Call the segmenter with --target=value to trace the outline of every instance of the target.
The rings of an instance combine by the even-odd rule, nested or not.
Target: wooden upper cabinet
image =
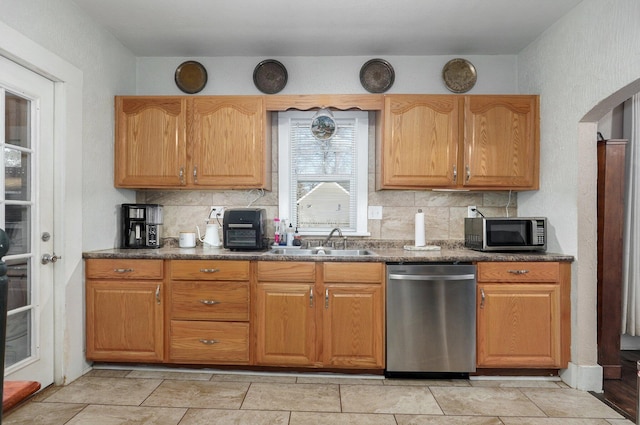
[[[394,95],[385,97],[384,120],[384,139],[381,152],[381,184],[383,188],[449,187],[456,184],[460,109],[461,97],[447,95],[440,96],[430,95]]]
[[[132,188],[214,189],[271,188],[271,155],[269,135],[270,124],[262,96],[202,96],[198,97],[176,96],[117,96],[116,102],[115,186]]]
[[[267,173],[267,165],[271,163],[270,152],[266,143],[267,117],[263,96],[211,96],[191,99],[191,140],[189,181],[194,186],[200,186],[226,188],[269,188],[270,173]]]
[[[481,96],[465,96],[464,117],[465,115],[464,181],[463,185],[467,187],[527,189],[539,189],[539,96],[505,95],[493,96],[483,95]]]
[[[116,123],[115,146],[115,186],[137,188],[179,186],[184,183],[184,178],[180,175],[186,171],[186,97],[123,97],[117,96],[115,100],[115,119]]]
[[[383,113],[384,128],[379,151],[379,164],[378,189],[430,189],[434,188],[488,190],[531,190],[539,188],[539,97],[535,95],[386,95]]]

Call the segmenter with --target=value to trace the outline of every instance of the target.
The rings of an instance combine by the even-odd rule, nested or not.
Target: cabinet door
[[[382,284],[326,284],[324,289],[323,332],[323,364],[328,367],[379,368],[384,367],[384,326],[383,295]]]
[[[560,285],[556,284],[499,284],[484,283],[478,285],[477,328],[477,367],[506,368],[512,367],[531,368],[561,368]]]
[[[321,301],[314,292],[314,285],[310,283],[303,284],[289,283],[257,283],[256,288],[256,311],[254,323],[256,337],[256,360],[257,364],[280,366],[313,365],[315,361],[315,304]]]
[[[163,324],[162,283],[158,282],[129,280],[125,282],[93,280],[87,280],[86,294],[87,324],[87,358],[91,360],[110,361],[138,361],[159,362],[163,360]]]
[[[465,96],[464,119],[465,123],[464,142],[464,186],[472,187],[538,189],[539,183],[539,97],[532,95],[492,96],[483,95],[479,96]]]
[[[177,187],[185,184],[186,160],[186,98],[180,97],[116,97],[115,102],[116,133],[115,140],[115,187],[145,188],[162,187]]]
[[[381,184],[383,188],[448,187],[457,185],[457,167],[460,103],[463,98],[449,95],[392,95],[385,97],[384,122],[384,132],[380,159],[382,178]]]
[[[266,167],[271,158],[267,158],[268,151],[265,140],[266,128],[266,114],[263,97],[259,96],[217,96],[191,99],[192,123],[191,151],[189,177],[191,184],[198,186],[236,188],[265,188],[266,180]]]

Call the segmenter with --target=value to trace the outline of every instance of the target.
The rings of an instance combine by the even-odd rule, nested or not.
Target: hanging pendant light
[[[337,124],[331,111],[324,107],[315,113],[311,120],[311,124],[310,128],[312,134],[317,140],[324,141],[331,139],[337,132]]]

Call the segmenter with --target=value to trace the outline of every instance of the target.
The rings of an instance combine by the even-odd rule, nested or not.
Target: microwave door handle
[[[531,242],[530,240],[531,245],[537,245],[537,235],[536,237],[537,229],[537,220],[533,219],[529,221],[531,221],[531,233],[530,231],[531,237]]]

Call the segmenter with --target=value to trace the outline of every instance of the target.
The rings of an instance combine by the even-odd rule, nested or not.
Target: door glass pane
[[[29,117],[30,100],[29,100],[7,92],[5,96],[5,143],[9,145],[13,145],[25,148],[30,148],[31,144],[30,129],[31,125]]]
[[[7,318],[5,354],[5,367],[8,367],[18,362],[31,356],[31,309],[14,314],[10,314]]]
[[[6,260],[8,283],[8,310],[11,310],[23,307],[29,305],[31,301],[31,279],[29,275],[29,259]]]
[[[5,230],[10,240],[10,248],[7,255],[24,254],[30,252],[30,229],[30,215],[31,207],[24,205],[5,205]]]
[[[7,200],[21,200],[25,201],[30,199],[30,158],[30,153],[8,147],[4,147],[5,163],[5,196]]]

